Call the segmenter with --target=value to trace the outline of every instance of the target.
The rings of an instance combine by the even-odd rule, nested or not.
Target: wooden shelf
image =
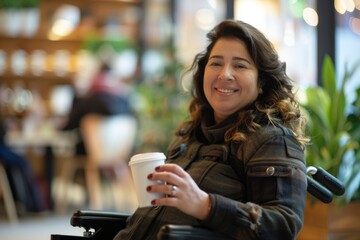
[[[4,50],[9,53],[10,53],[16,50],[21,49],[29,53],[33,51],[39,49],[43,50],[48,53],[52,53],[58,50],[64,49],[70,52],[74,53],[78,51],[82,47],[83,41],[81,40],[65,40],[53,41],[43,38],[30,38],[18,37],[16,38],[0,36],[1,41],[0,45],[0,49]]]
[[[14,75],[10,74],[0,75],[0,78],[1,82],[6,83],[13,83],[17,81],[18,80],[20,80],[24,82],[46,83],[47,82],[53,84],[70,84],[71,82],[72,77],[71,77],[73,73],[69,73],[63,76],[58,76],[53,73],[45,73],[39,76],[34,75],[30,73],[27,73],[23,75]]]
[[[141,22],[141,16],[129,21],[127,16],[122,22],[124,14],[130,14],[129,9],[135,9],[135,11],[141,11],[144,1],[142,0],[48,0],[42,0],[40,6],[40,18],[38,30],[35,36],[31,37],[22,37],[24,36],[13,37],[5,36],[0,34],[0,49],[6,53],[6,72],[0,76],[0,80],[5,83],[11,83],[19,79],[29,84],[33,83],[38,84],[42,83],[47,86],[50,84],[66,83],[70,83],[72,75],[76,68],[77,60],[76,54],[83,48],[86,37],[90,35],[97,34],[101,36],[103,30],[102,26],[108,20],[109,16],[115,16],[120,18],[118,20],[121,28],[131,31],[127,32],[124,29],[124,37],[136,42],[140,42],[139,34]],[[81,12],[81,17],[80,24],[73,33],[59,40],[51,40],[47,37],[51,27],[53,16],[56,9],[65,4],[69,4],[78,6]],[[12,75],[11,66],[11,54],[17,50],[24,50],[27,54],[26,59],[27,69],[29,69],[31,64],[30,54],[36,50],[43,50],[46,54],[46,65],[44,68],[46,72],[40,76],[36,76],[29,70],[22,76]],[[58,50],[64,50],[68,52],[70,56],[69,69],[70,73],[64,77],[57,77],[54,71],[55,68],[53,58]]]

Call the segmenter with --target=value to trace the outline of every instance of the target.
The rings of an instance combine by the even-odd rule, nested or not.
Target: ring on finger
[[[174,185],[172,185],[171,194],[171,196],[175,196],[177,191],[178,191],[178,187]]]

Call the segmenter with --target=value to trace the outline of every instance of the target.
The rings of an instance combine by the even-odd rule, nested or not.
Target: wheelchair
[[[102,240],[113,239],[118,232],[126,226],[126,221],[130,214],[126,213],[86,210],[78,210],[73,213],[70,222],[73,227],[80,227],[85,230],[83,236],[75,236],[55,234],[51,234],[51,240]],[[336,178],[320,167],[315,167],[311,166],[307,168],[307,191],[313,196],[326,204],[332,202],[334,195],[340,196],[344,194],[345,188],[343,184]],[[167,224],[161,228],[158,234],[158,240],[213,240],[224,239],[224,236],[221,236],[207,229],[188,225],[177,225]]]

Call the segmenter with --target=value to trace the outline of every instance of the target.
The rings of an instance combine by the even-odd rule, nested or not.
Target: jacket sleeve
[[[243,146],[236,156],[243,158],[238,160],[243,161],[244,167],[246,195],[246,201],[240,202],[214,194],[210,195],[212,203],[209,218],[202,223],[208,227],[223,233],[232,239],[295,239],[302,227],[307,185],[303,150],[292,136],[281,134],[275,135],[270,134],[254,139]]]

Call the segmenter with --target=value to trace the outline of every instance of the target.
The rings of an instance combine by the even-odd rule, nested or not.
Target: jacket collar
[[[203,117],[205,118],[201,121],[201,131],[203,136],[208,143],[217,143],[215,144],[223,143],[225,142],[224,135],[225,133],[234,122],[236,118],[237,114],[236,112],[235,114],[231,115],[226,119],[219,123],[214,124],[213,120],[212,122],[206,119],[213,119],[212,117],[210,118],[207,116]]]

